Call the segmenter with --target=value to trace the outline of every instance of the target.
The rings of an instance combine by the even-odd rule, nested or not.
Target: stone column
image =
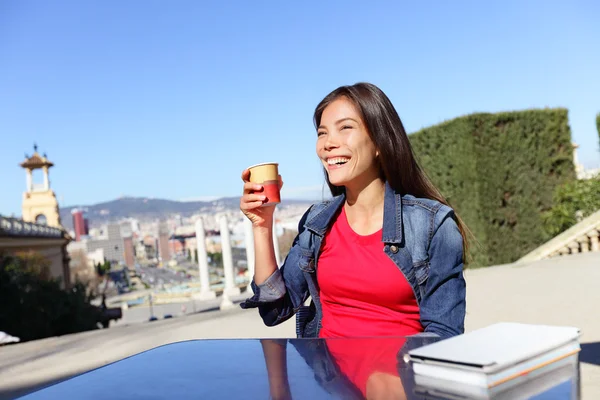
[[[196,222],[195,226],[196,236],[196,241],[198,261],[200,285],[200,292],[192,296],[196,299],[201,300],[207,300],[216,298],[216,295],[214,291],[210,290],[210,285],[209,268],[207,260],[207,255],[205,237],[205,231],[202,218],[199,218]]]
[[[562,247],[559,251],[560,256],[563,256],[569,254],[569,248],[567,247]]]
[[[225,215],[222,215],[219,219],[221,237],[222,255],[224,271],[224,277],[225,281],[224,294],[231,296],[240,294],[240,290],[235,286],[234,279],[234,270],[233,261],[229,231],[227,219]]]
[[[47,191],[48,191],[50,187],[49,178],[49,171],[47,166],[45,166],[43,167],[44,183],[44,190]]]
[[[281,260],[279,246],[277,232],[277,225],[274,219],[273,224],[273,245],[275,256],[277,266],[280,267],[281,265]]]
[[[578,238],[577,239],[578,244],[579,243],[581,251],[581,253],[585,253],[589,252],[589,238],[586,236],[584,235]]]
[[[252,223],[249,219],[244,216],[244,233],[245,237],[246,253],[248,270],[249,282],[247,287],[247,291],[249,294],[253,294],[253,291],[251,287],[250,282],[253,280],[255,268],[255,260],[254,241]]]
[[[32,174],[32,170],[28,168],[26,170],[26,184],[27,192],[32,192],[33,190]]]
[[[600,231],[596,230],[592,230],[592,232],[588,233],[589,238],[590,236],[591,247],[591,251],[594,252],[600,252]]]
[[[570,250],[570,254],[578,254],[579,252],[579,243],[576,241],[569,243],[568,246]]]

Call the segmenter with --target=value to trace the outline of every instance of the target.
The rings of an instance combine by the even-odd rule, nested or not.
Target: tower
[[[42,157],[37,151],[37,145],[34,145],[34,154],[30,157],[25,155],[26,160],[19,165],[26,170],[26,191],[24,192],[22,208],[22,217],[24,221],[45,224],[52,227],[62,228],[59,211],[58,203],[54,192],[50,189],[49,170],[54,164],[48,160],[45,154]],[[43,183],[33,182],[33,171],[40,168],[43,172]]]
[[[79,209],[74,209],[71,211],[73,223],[73,227],[75,234],[75,241],[81,241],[82,237],[88,235],[89,233],[87,222],[87,220],[84,216],[83,210]]]

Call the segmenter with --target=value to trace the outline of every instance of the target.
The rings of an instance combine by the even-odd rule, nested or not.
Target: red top
[[[344,207],[342,209],[325,237],[318,263],[317,276],[323,313],[322,326],[319,337],[328,337],[409,336],[423,331],[420,321],[419,309],[412,288],[398,267],[383,251],[382,230],[366,236],[359,235],[353,231],[348,222]]]

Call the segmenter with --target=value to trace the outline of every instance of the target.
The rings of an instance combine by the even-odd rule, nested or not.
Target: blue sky
[[[580,146],[579,158],[588,169],[600,166],[595,116],[600,110],[600,54],[598,50],[600,3],[593,1],[457,1],[388,2],[340,1],[316,2],[118,1],[0,1],[0,213],[19,215],[26,174],[18,166],[35,141],[55,164],[49,177],[62,205],[91,204],[125,195],[175,199],[197,199],[241,194],[240,172],[245,166],[265,161],[278,161],[285,183],[284,197],[316,197],[324,181],[314,150],[316,136],[312,123],[312,111],[321,98],[337,86],[365,80],[379,85],[392,100],[409,132],[472,112],[491,112],[539,107],[568,107],[573,138]]]

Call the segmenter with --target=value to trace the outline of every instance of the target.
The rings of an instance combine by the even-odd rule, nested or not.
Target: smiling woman
[[[265,323],[270,326],[278,324],[296,314],[297,336],[302,337],[346,337],[430,335],[449,337],[464,332],[465,302],[464,257],[468,248],[463,224],[418,165],[400,118],[387,96],[376,86],[364,82],[338,88],[325,97],[316,107],[314,119],[317,134],[316,151],[333,198],[313,205],[301,219],[296,239],[282,267],[278,269],[273,252],[272,235],[273,207],[262,207],[262,187],[248,182],[248,171],[243,172],[244,190],[239,207],[253,223],[256,260],[252,286],[256,295],[242,303],[242,308],[257,308]],[[305,305],[310,296],[310,305]]]

